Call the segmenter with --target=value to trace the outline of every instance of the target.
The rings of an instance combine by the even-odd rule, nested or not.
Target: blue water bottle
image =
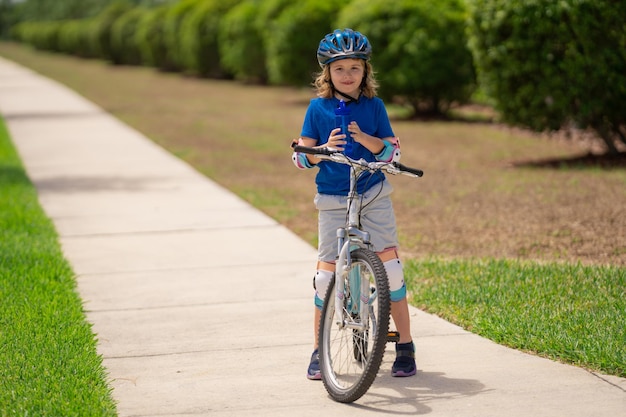
[[[353,145],[353,141],[348,130],[348,126],[350,122],[350,110],[347,106],[345,100],[340,100],[339,104],[335,110],[336,122],[336,127],[341,129],[341,134],[346,135],[346,143],[344,146],[344,154],[351,157]]]

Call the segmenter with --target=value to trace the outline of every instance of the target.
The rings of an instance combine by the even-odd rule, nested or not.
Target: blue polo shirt
[[[362,96],[358,102],[351,102],[348,106],[351,114],[350,119],[357,122],[361,130],[369,135],[379,138],[391,137],[395,136],[391,127],[385,106],[379,97],[369,98]],[[305,116],[301,136],[317,140],[317,146],[326,143],[331,131],[336,128],[335,123],[335,109],[339,104],[339,100],[335,98],[316,98],[311,100]],[[328,161],[320,161],[317,165],[319,170],[316,176],[317,191],[322,194],[337,195],[347,195],[349,191],[349,165]],[[359,179],[357,189],[359,194],[364,193],[373,186],[384,180],[384,175],[381,171],[375,174],[365,173]],[[353,150],[350,156],[354,159],[362,158],[371,162],[376,161],[374,154],[360,144],[353,142]]]

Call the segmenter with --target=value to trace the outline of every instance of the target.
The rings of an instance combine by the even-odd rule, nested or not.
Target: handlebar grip
[[[330,150],[326,148],[313,148],[300,145],[294,144],[292,144],[293,151],[308,154],[317,155],[321,154],[326,155],[331,155],[336,152]]]
[[[423,171],[421,170],[408,167],[398,162],[395,162],[396,166],[402,171],[405,171],[415,175],[419,177],[422,177],[423,175]]]

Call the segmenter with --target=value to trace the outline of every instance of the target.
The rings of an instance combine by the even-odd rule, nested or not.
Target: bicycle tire
[[[319,340],[320,368],[324,387],[333,400],[344,403],[354,402],[366,393],[375,379],[383,359],[386,346],[389,321],[390,304],[388,279],[385,268],[377,254],[367,249],[360,248],[351,252],[352,264],[348,277],[358,271],[360,280],[367,279],[370,294],[368,294],[369,314],[365,328],[360,331],[348,326],[340,328],[335,319],[335,285],[344,285],[345,291],[343,302],[344,320],[362,324],[359,309],[349,305],[356,295],[347,278],[338,282],[334,278],[327,292],[322,310],[319,331]]]

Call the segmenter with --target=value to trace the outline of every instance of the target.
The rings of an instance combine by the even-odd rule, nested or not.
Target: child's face
[[[343,59],[330,63],[330,69],[331,80],[336,89],[343,93],[356,98],[360,92],[360,88],[364,75],[365,62],[360,59]]]

